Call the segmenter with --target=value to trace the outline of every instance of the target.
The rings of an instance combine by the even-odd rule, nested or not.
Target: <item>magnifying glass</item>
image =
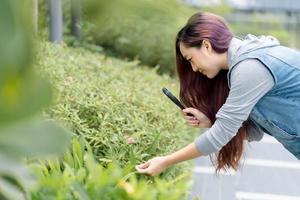
[[[183,105],[170,91],[165,88],[162,88],[162,92],[174,103],[182,110],[185,109],[185,105],[184,107]],[[193,114],[189,113],[186,114],[189,116],[194,116]]]

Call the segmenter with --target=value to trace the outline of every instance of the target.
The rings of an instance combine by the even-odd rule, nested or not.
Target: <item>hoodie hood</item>
[[[256,36],[249,34],[242,39],[243,40],[236,38],[238,37],[233,37],[231,41],[229,46],[227,58],[228,58],[228,64],[229,68],[230,68],[235,59],[242,55],[242,54],[250,52],[256,50],[268,47],[277,46],[281,44],[279,42],[275,37],[271,36],[263,36],[265,35],[260,36]]]

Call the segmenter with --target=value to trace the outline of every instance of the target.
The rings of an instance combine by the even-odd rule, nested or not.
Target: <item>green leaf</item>
[[[80,168],[82,167],[84,161],[83,160],[83,154],[81,145],[77,139],[75,137],[72,141],[73,156],[75,161],[75,168],[79,169]]]
[[[0,154],[0,178],[4,176],[16,181],[25,191],[26,191],[30,190],[28,189],[34,186],[34,179],[28,171],[28,170],[26,167],[15,160],[12,159],[2,154]],[[10,188],[6,183],[2,182],[2,184],[5,184],[5,188],[6,186]],[[4,181],[3,177],[2,180],[3,181]],[[1,185],[0,187],[1,189]]]
[[[0,68],[1,72],[0,77],[0,84],[3,79],[9,74],[14,74],[17,72],[24,71],[24,69],[28,69],[30,66],[32,51],[31,39],[30,26],[27,26],[30,24],[28,8],[24,2],[20,2],[16,0],[1,0],[0,3],[0,45]]]
[[[64,154],[64,163],[74,168],[75,166],[74,159],[70,151],[71,150],[67,150]]]
[[[77,182],[73,182],[71,186],[73,193],[76,198],[76,199],[83,200],[90,200],[90,199],[85,189]]]
[[[51,102],[52,90],[51,86],[47,81],[40,79],[36,78],[32,75],[23,76],[25,75],[7,75],[5,79],[0,86],[0,124],[6,123],[17,120],[34,115]]]
[[[47,161],[48,166],[51,172],[56,171],[61,171],[60,163],[58,159],[54,158],[56,159],[51,159]]]
[[[17,200],[15,199],[21,200],[25,200],[25,196],[24,194],[19,188],[12,184],[8,181],[7,180],[0,177],[0,194],[4,197],[9,200]]]
[[[63,153],[66,149],[70,142],[70,134],[63,128],[53,121],[49,120],[43,121],[32,120],[30,121],[24,121],[16,123],[11,126],[5,127],[0,128],[0,152],[16,156],[36,156],[38,157],[50,155],[55,155]]]
[[[0,124],[24,118],[35,114],[51,102],[52,91],[50,85],[48,82],[34,76],[32,69],[31,61],[33,53],[33,46],[31,41],[30,24],[30,13],[29,4],[25,2],[20,2],[16,0],[1,0],[0,3],[0,60],[0,110]]]

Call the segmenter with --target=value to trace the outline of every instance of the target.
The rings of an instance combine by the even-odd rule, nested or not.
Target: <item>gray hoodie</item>
[[[271,74],[265,66],[259,61],[255,59],[246,59],[234,66],[231,73],[230,80],[230,88],[229,95],[224,105],[219,110],[216,115],[216,120],[214,124],[202,134],[194,140],[198,150],[204,155],[207,155],[218,151],[232,139],[237,133],[243,122],[247,120],[251,111],[255,105],[274,85],[274,80]],[[278,40],[271,36],[261,36],[257,37],[249,34],[242,40],[237,38],[233,38],[230,43],[227,56],[229,69],[233,68],[232,64],[237,58],[245,53],[258,49],[271,47],[279,44]],[[258,126],[251,122],[248,138],[249,141],[257,141],[261,139],[263,135],[263,133]]]

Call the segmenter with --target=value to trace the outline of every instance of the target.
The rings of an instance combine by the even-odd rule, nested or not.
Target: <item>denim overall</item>
[[[250,120],[260,127],[263,131],[277,139],[289,151],[299,159],[300,159],[300,52],[294,50],[280,45],[275,45],[271,47],[267,47],[243,53],[238,58],[233,61],[227,76],[229,86],[230,88],[230,77],[232,69],[240,62],[246,59],[258,59],[271,73],[274,79],[275,83],[274,87],[260,99],[254,107],[249,116]]]

